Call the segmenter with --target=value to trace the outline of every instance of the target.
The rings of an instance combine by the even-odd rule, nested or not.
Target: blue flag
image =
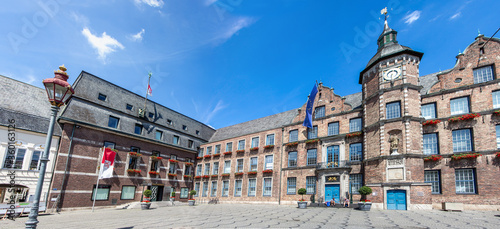
[[[318,91],[317,86],[316,84],[315,84],[309,96],[307,103],[305,121],[304,119],[303,126],[310,128],[312,128],[313,127],[312,122],[312,111],[315,98]]]

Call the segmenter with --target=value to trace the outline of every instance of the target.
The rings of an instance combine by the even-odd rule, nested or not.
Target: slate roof
[[[45,89],[41,88],[0,75],[0,125],[8,126],[8,119],[15,119],[16,128],[41,133],[47,133],[51,111],[50,110],[51,105],[48,101],[47,95]],[[54,135],[59,136],[61,135],[61,129],[57,124],[54,129]]]
[[[423,88],[421,91],[421,95],[423,95],[428,94],[428,93],[432,86],[438,82],[437,74],[441,73],[443,72],[435,72],[437,73],[433,73],[423,76],[420,77],[420,85],[424,87]],[[447,71],[442,71],[445,72],[450,70],[445,70]]]
[[[362,92],[358,92],[350,95],[345,96],[345,102],[351,105],[353,110],[354,109],[361,107],[362,103]]]
[[[245,122],[223,128],[217,129],[213,136],[210,138],[209,142],[213,142],[236,137],[259,132],[266,130],[274,129],[291,123],[298,113],[298,109],[294,109],[288,111]]]

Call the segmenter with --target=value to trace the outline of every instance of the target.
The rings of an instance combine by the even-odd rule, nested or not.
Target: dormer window
[[[154,113],[150,112],[149,111],[148,116],[149,118],[153,118],[154,117]]]
[[[133,109],[133,105],[127,104],[126,105],[126,109],[128,110],[132,110]]]
[[[107,96],[101,93],[99,93],[98,98],[98,99],[102,101],[106,101],[107,97]]]
[[[182,129],[186,131],[188,130],[187,126],[185,125],[183,125]]]

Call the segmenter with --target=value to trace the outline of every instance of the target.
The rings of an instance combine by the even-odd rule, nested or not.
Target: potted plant
[[[371,201],[366,199],[366,196],[372,193],[372,189],[371,188],[366,186],[362,186],[358,191],[362,196],[362,198],[359,203],[358,201],[359,210],[366,211],[370,211],[372,203],[371,202]]]
[[[195,204],[195,199],[192,197],[197,194],[196,190],[192,190],[188,193],[191,195],[191,198],[188,200],[189,206],[194,206]]]
[[[144,198],[143,202],[141,204],[141,209],[143,210],[150,209],[151,204],[150,200],[151,194],[152,196],[152,191],[148,189],[143,192]]]
[[[304,200],[303,195],[307,193],[307,190],[305,188],[301,188],[298,190],[298,194],[303,196],[302,197],[297,203],[298,203],[298,207],[302,209],[308,208],[307,207],[307,201]]]

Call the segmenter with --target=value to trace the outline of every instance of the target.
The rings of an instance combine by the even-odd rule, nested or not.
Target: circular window
[[[456,78],[455,81],[455,83],[459,83],[462,82],[462,78]]]
[[[333,107],[332,106],[331,111],[334,111],[335,109],[335,107]]]

